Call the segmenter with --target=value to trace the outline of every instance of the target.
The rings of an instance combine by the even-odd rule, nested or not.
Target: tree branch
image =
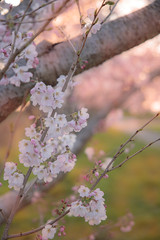
[[[80,152],[87,142],[93,135],[95,132],[95,130],[100,121],[102,121],[112,110],[123,106],[123,105],[132,95],[140,89],[136,86],[132,86],[130,90],[126,92],[122,92],[121,97],[106,106],[106,108],[100,111],[92,116],[90,116],[87,127],[84,129],[78,134],[76,144],[75,142],[74,147],[72,150],[76,155]],[[17,193],[16,191],[11,191],[7,193],[0,197],[0,209],[2,209],[5,214],[6,217],[8,217],[15,202],[16,201]],[[56,184],[63,179],[65,175],[64,174],[60,174],[57,179],[53,180],[53,182],[48,184],[45,184],[41,182],[36,183],[36,191],[38,191],[43,194],[53,187]],[[25,195],[19,209],[20,209],[31,203],[34,194],[35,188],[35,184],[34,186],[35,181],[33,179],[33,183],[32,181],[27,185],[27,189],[29,189]],[[148,77],[147,78],[147,82],[145,83],[149,83],[158,75],[160,75],[160,73],[159,69],[157,69],[150,73]],[[5,220],[4,216],[0,215],[0,224],[4,222]],[[146,85],[144,84],[143,88]]]
[[[82,59],[89,60],[86,69],[91,68],[100,64],[116,55],[117,55],[142,43],[145,41],[154,37],[160,33],[160,0],[156,0],[151,4],[137,11],[126,16],[122,17],[103,25],[102,29],[95,35],[89,38],[87,42],[82,55]],[[46,83],[54,85],[58,76],[62,74],[66,75],[73,61],[74,52],[68,41],[52,45],[45,42],[40,43],[38,47],[40,63],[37,69],[37,73],[41,80],[46,82]],[[19,88],[12,86],[0,86],[0,95],[1,99],[0,104],[0,122],[2,121],[13,111],[21,104],[24,94],[27,89],[31,88],[31,84],[27,84]],[[81,35],[71,40],[74,45],[79,47],[81,43]],[[78,66],[76,73],[77,74],[81,73],[83,70]]]
[[[115,167],[109,169],[110,166],[114,161],[121,153],[119,150],[123,148],[130,140],[134,138],[134,136],[142,130],[151,122],[157,117],[160,115],[158,114],[155,116],[145,124],[130,137],[124,144],[120,146],[120,148],[117,153],[114,156],[112,160],[108,165],[102,174],[97,180],[90,188],[91,192],[95,188],[102,179],[106,173],[107,173],[120,167],[124,164],[130,159],[137,155],[138,154],[142,152],[155,143],[159,141],[160,141],[160,138],[159,138],[145,146],[135,153],[133,155],[129,156],[123,161]],[[9,234],[8,239],[12,238],[16,238],[32,234],[38,232],[44,228],[45,226],[45,224],[37,228],[30,230],[31,231],[10,235]],[[51,224],[51,225],[57,222],[65,216],[70,212],[70,208],[67,210],[55,219],[48,222]]]

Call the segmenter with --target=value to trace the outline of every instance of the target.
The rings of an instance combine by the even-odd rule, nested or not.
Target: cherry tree
[[[82,217],[91,225],[98,225],[107,218],[105,204],[104,194],[97,186],[101,179],[108,178],[107,173],[120,167],[133,157],[160,140],[159,138],[151,142],[133,154],[127,156],[120,164],[115,164],[115,160],[123,153],[125,148],[133,139],[141,131],[152,121],[160,115],[158,113],[139,129],[123,144],[119,148],[113,157],[105,162],[98,160],[89,187],[82,185],[77,189],[75,199],[69,202],[64,202],[63,211],[58,213],[58,217],[45,223],[37,228],[23,233],[17,233],[9,235],[9,228],[18,209],[26,204],[26,196],[30,203],[34,194],[33,189],[35,183],[39,182],[39,191],[44,191],[52,186],[67,173],[73,169],[76,163],[78,153],[92,135],[97,124],[109,114],[112,110],[121,106],[131,95],[150,83],[159,75],[158,62],[156,70],[152,68],[147,73],[145,77],[140,77],[140,73],[131,80],[123,81],[123,74],[121,77],[122,81],[117,82],[113,72],[114,62],[109,63],[113,71],[108,73],[112,75],[111,80],[107,82],[107,88],[108,94],[114,87],[114,97],[111,93],[110,102],[101,109],[102,102],[106,101],[103,95],[98,105],[87,103],[87,98],[83,89],[90,89],[83,82],[78,85],[80,76],[73,78],[73,76],[97,65],[158,35],[160,31],[160,1],[156,0],[142,8],[126,16],[118,17],[114,20],[108,21],[118,7],[119,1],[100,1],[98,5],[87,3],[89,7],[85,14],[81,9],[81,1],[62,0],[58,1],[38,1],[35,5],[33,1],[11,1],[7,0],[2,2],[1,15],[1,51],[0,92],[1,96],[0,111],[0,120],[2,121],[21,104],[25,104],[29,94],[31,103],[39,108],[41,115],[40,121],[34,116],[29,117],[33,122],[31,126],[25,129],[26,138],[19,142],[19,162],[28,169],[25,175],[14,162],[7,161],[9,153],[5,158],[4,165],[4,180],[8,182],[8,187],[15,190],[0,198],[1,222],[6,221],[6,225],[2,236],[3,240],[11,238],[15,238],[32,234],[42,230],[42,235],[38,235],[38,239],[53,239],[56,233],[65,235],[65,226],[58,226],[58,221],[68,214],[77,217]],[[67,11],[74,11],[75,6],[78,10],[79,27],[78,34],[71,36],[67,35],[65,28],[61,26],[61,14],[65,15]],[[53,34],[64,40],[57,43],[49,43],[46,39]],[[159,99],[152,97],[151,109],[159,111]],[[92,113],[90,118],[85,104],[99,110],[97,114]],[[73,111],[70,105],[67,110],[67,104],[71,104],[78,97],[77,111]],[[28,181],[32,172],[36,177],[33,181]],[[102,81],[101,85],[105,87],[106,81]],[[84,127],[86,132],[79,133]],[[154,82],[153,87],[159,85]],[[126,64],[125,58],[122,64]],[[138,76],[139,82],[135,81]],[[47,183],[44,188],[43,182]],[[69,28],[70,23],[66,23]]]

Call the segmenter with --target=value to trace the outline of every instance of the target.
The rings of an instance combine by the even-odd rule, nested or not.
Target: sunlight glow
[[[18,6],[20,4],[21,0],[6,0],[4,1],[8,4],[10,4],[14,6]]]

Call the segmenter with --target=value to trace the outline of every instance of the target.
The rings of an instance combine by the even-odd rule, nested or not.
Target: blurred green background
[[[160,148],[153,146],[129,161],[122,167],[110,173],[108,179],[102,180],[98,186],[104,191],[107,207],[107,213],[108,219],[102,222],[101,226],[90,226],[81,218],[75,218],[66,216],[61,222],[61,224],[66,226],[66,230],[67,236],[61,238],[66,240],[85,239],[89,239],[90,234],[97,233],[96,239],[135,240],[160,240]],[[79,181],[82,177],[93,165],[93,163],[88,161],[83,149],[83,151],[79,154],[77,163],[74,170],[61,182],[60,182],[37,202],[25,208],[17,213],[11,226],[10,233],[17,233],[30,230],[37,227],[41,224],[46,223],[47,220],[52,218],[52,212],[56,206],[55,202],[64,199],[73,194],[72,187],[80,184]],[[97,152],[101,150],[105,151],[110,157],[118,149],[119,145],[123,143],[128,137],[129,135],[113,127],[102,133],[98,133],[88,142],[87,146],[94,147]],[[8,160],[18,162],[18,143],[24,136],[24,126],[26,127],[30,125],[29,120],[25,120],[28,113],[24,113],[20,120],[13,143],[11,154]],[[3,159],[9,139],[10,129],[11,124],[15,121],[18,113],[13,113],[6,121],[1,124],[0,128],[1,140],[0,138],[1,150],[1,160]],[[125,233],[120,231],[119,227],[114,227],[120,217],[129,212],[133,213],[135,224],[131,232]],[[148,128],[150,132],[160,133],[159,123],[155,126],[154,121]],[[131,153],[136,151],[146,144],[143,141],[135,140],[135,146]],[[0,189],[1,194],[2,194],[8,191],[7,182],[3,182],[1,178],[3,185]],[[36,238],[36,234],[19,239],[31,240]],[[122,159],[127,155],[122,155],[120,159]],[[60,239],[56,234],[55,239]],[[3,228],[2,226],[0,232],[2,233]],[[143,123],[147,120],[142,119]]]

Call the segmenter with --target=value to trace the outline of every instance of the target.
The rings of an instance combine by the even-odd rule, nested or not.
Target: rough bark
[[[145,41],[154,37],[160,33],[160,0],[156,0],[151,4],[137,11],[126,16],[122,17],[103,25],[103,26],[99,32],[88,39],[81,57],[82,59],[89,60],[86,69],[91,68],[100,64],[116,55],[117,55],[142,43]],[[62,74],[67,74],[71,65],[73,61],[74,56],[74,52],[69,43],[68,42],[64,42],[52,45],[45,42],[40,44],[38,47],[40,63],[36,74],[38,74],[41,80],[53,85],[54,85],[58,76]],[[17,89],[16,87],[10,86],[0,87],[0,95],[1,99],[0,104],[0,122],[2,121],[13,111],[21,104],[26,89],[32,87],[28,84]],[[78,50],[81,43],[81,35],[71,40]],[[76,73],[77,75],[83,71],[79,66]]]

